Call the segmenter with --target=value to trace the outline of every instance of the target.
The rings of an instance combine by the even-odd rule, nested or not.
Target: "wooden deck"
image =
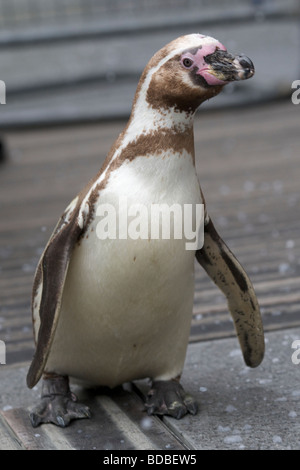
[[[299,143],[300,107],[286,102],[245,109],[204,113],[199,112],[195,124],[195,141],[197,156],[197,169],[210,214],[221,234],[248,272],[254,284],[260,302],[265,330],[280,330],[300,326],[300,222]],[[7,370],[29,361],[33,352],[30,305],[31,287],[36,264],[57,219],[71,199],[100,167],[112,143],[124,126],[124,122],[6,133],[4,137],[8,151],[8,157],[0,166],[1,233],[0,258],[1,303],[0,310],[0,339],[5,341],[7,349],[7,364],[0,367]],[[234,336],[233,326],[222,295],[197,265],[196,286],[193,321],[191,331],[191,342]],[[6,411],[0,420],[0,428],[9,423],[12,429],[24,420],[24,408]],[[113,422],[116,410],[113,401],[105,405],[111,410],[108,424]],[[120,391],[117,401],[119,407],[130,406]],[[130,442],[134,442],[136,429],[133,417]],[[159,427],[158,436],[167,432],[166,443],[170,437],[169,432]],[[147,436],[139,433],[136,438],[145,439],[140,446],[146,445]],[[41,447],[51,446],[49,434]],[[186,445],[177,438],[175,448]],[[23,448],[31,448],[27,442],[24,436]],[[99,414],[94,430],[102,419]]]

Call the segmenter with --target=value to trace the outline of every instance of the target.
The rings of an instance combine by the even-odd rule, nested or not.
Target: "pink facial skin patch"
[[[217,49],[226,51],[226,47],[219,42],[215,42],[210,44],[207,44],[198,49],[197,53],[194,56],[191,52],[184,53],[180,61],[184,64],[184,59],[189,59],[192,61],[190,69],[196,67],[198,68],[197,75],[201,75],[205,79],[208,84],[213,86],[216,85],[223,85],[228,82],[219,79],[210,73],[210,66],[205,62],[204,58],[208,55],[214,53]]]
[[[218,78],[213,75],[208,71],[204,70],[205,71],[197,72],[197,74],[202,76],[206,81],[208,84],[213,86],[218,85],[224,85],[228,83],[227,81],[218,79]]]

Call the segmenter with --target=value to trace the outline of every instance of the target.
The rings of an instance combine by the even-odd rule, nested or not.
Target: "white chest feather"
[[[150,237],[139,239],[112,237],[100,240],[97,227],[102,218],[96,214],[100,205],[113,206],[119,217],[120,199],[127,202],[128,209],[133,203],[148,207],[152,204],[201,204],[199,184],[190,154],[140,157],[124,163],[111,174],[106,186],[99,194],[92,223],[72,255],[63,295],[61,313],[54,342],[47,365],[47,369],[66,374],[100,385],[114,386],[126,381],[143,377],[172,378],[181,373],[189,334],[193,302],[194,284],[194,251],[185,250],[185,239],[154,239]]]
[[[101,197],[98,203],[103,203],[103,201],[113,201],[121,196],[125,196],[134,203],[150,204],[153,203],[167,203],[171,204],[176,202],[183,204],[201,202],[199,184],[192,161],[192,157],[188,153],[184,152],[178,154],[168,151],[161,157],[153,156],[141,157],[137,157],[132,161],[126,161],[116,170],[112,172],[107,185],[101,192]]]

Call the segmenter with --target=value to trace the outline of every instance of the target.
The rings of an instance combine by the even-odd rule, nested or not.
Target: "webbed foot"
[[[188,413],[195,415],[198,410],[198,405],[191,395],[187,394],[179,382],[172,380],[166,381],[154,381],[150,390],[148,393],[145,405],[148,415],[156,414],[157,415],[169,415],[177,419],[180,419]]]
[[[75,394],[70,391],[68,376],[52,375],[43,379],[41,398],[41,402],[30,412],[30,420],[33,427],[36,427],[43,423],[53,423],[61,427],[67,427],[71,421],[71,420],[85,418],[89,418],[91,415],[89,408],[82,404],[77,402],[77,398]]]

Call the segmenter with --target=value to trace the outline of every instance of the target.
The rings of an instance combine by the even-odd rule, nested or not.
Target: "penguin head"
[[[179,111],[185,111],[194,112],[202,102],[218,94],[226,84],[232,81],[250,78],[254,73],[254,66],[250,59],[245,56],[234,56],[227,51],[224,45],[214,38],[198,34],[191,34],[177,39],[168,44],[154,55],[146,67],[142,76],[139,89],[143,87],[147,103],[154,108],[167,109],[174,108]]]

